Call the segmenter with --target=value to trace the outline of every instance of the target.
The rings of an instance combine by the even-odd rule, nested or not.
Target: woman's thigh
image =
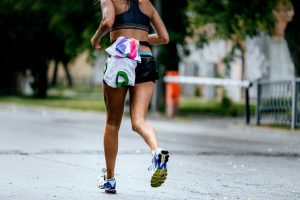
[[[139,120],[144,120],[146,116],[153,92],[154,88],[154,82],[151,81],[143,83],[137,84],[134,87],[130,88],[130,114],[132,121]]]
[[[127,89],[126,87],[122,88],[113,88],[105,84],[104,85],[104,97],[106,109],[107,116],[107,120],[109,123],[113,123],[120,124],[120,120],[121,121],[124,108],[124,104],[127,91]]]

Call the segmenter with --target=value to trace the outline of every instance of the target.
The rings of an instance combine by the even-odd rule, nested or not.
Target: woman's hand
[[[100,43],[100,38],[95,35],[94,35],[91,40],[91,43],[94,49],[95,48],[97,50],[99,50],[101,47],[99,43]]]

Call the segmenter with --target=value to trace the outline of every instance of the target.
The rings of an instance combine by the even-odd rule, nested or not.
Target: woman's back
[[[112,54],[123,52],[123,54],[116,56],[110,55],[105,65],[104,82],[103,87],[106,111],[106,123],[104,135],[104,152],[107,170],[103,180],[97,180],[99,189],[104,189],[106,193],[116,193],[116,181],[114,177],[114,172],[118,148],[118,135],[123,113],[126,95],[129,89],[130,97],[130,114],[132,129],[140,135],[145,141],[152,153],[151,158],[153,165],[153,171],[150,182],[152,187],[159,187],[165,182],[167,175],[167,163],[169,158],[168,151],[158,147],[158,141],[156,133],[154,129],[146,120],[147,113],[154,89],[154,82],[159,79],[158,70],[150,49],[148,45],[156,45],[168,43],[169,39],[168,33],[164,24],[150,0],[100,0],[102,13],[102,19],[98,29],[91,40],[93,47],[98,51],[101,47],[99,43],[101,39],[106,33],[110,32],[111,42],[118,39],[123,41],[123,43],[119,41],[110,46]],[[127,38],[118,38],[122,36],[139,40],[140,48],[138,48],[136,41],[131,40],[129,45]],[[150,23],[156,33],[149,34]],[[135,59],[139,56],[140,60]]]
[[[100,49],[101,47],[99,44],[100,40],[106,33],[110,31],[110,36],[111,42],[117,40],[119,37],[124,36],[130,38],[134,38],[140,41],[141,51],[150,51],[149,45],[155,45],[166,44],[169,42],[169,38],[167,30],[163,22],[155,8],[152,4],[150,0],[100,0],[101,7],[102,13],[102,19],[100,25],[95,34],[91,40],[92,45],[96,49]],[[149,34],[150,25],[152,27],[155,33]]]
[[[147,4],[142,1],[136,0],[132,0],[128,2],[124,0],[112,0],[115,10],[115,21],[112,30],[110,34],[111,40],[112,41],[116,40],[118,37],[123,36],[136,39],[142,41],[148,41],[148,33],[153,11],[152,10]]]

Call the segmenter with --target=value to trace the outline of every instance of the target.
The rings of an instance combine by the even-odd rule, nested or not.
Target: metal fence
[[[257,81],[257,92],[256,115],[256,121],[257,125],[265,124],[270,125],[289,125],[293,129],[300,126],[300,94],[299,96],[300,88],[300,78],[295,79],[283,81],[273,81],[261,80]]]

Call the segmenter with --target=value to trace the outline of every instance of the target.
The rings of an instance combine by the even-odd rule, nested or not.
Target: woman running
[[[149,0],[101,0],[102,20],[98,29],[91,40],[92,45],[97,51],[101,48],[100,44],[101,39],[106,33],[110,32],[110,40],[113,48],[119,47],[123,44],[127,48],[126,44],[121,42],[121,39],[127,38],[130,42],[135,41],[139,42],[137,58],[140,54],[140,62],[136,63],[134,86],[128,86],[116,83],[116,88],[109,84],[109,76],[104,81],[104,96],[107,116],[104,137],[104,148],[106,164],[106,174],[103,182],[97,185],[108,193],[116,193],[116,182],[114,173],[116,158],[118,150],[118,134],[122,118],[126,94],[128,89],[130,94],[130,113],[132,129],[142,137],[150,148],[152,155],[152,160],[153,172],[150,183],[152,187],[159,187],[165,181],[167,174],[168,151],[160,148],[159,149],[157,136],[155,131],[152,126],[147,123],[146,117],[150,101],[153,93],[155,81],[158,79],[158,73],[154,59],[151,52],[150,45],[168,44],[169,36],[165,26],[157,11]],[[104,67],[111,69],[117,68],[113,62],[109,62],[108,66]],[[155,30],[155,34],[149,34],[150,26]],[[124,81],[128,84],[128,79]]]

